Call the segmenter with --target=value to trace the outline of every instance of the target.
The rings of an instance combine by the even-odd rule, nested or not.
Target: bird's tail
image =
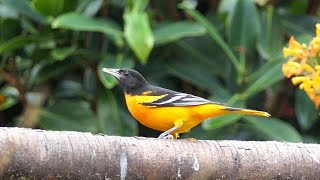
[[[243,114],[252,115],[259,116],[270,117],[271,115],[269,113],[262,111],[253,110],[240,108],[229,107],[225,107],[224,110],[229,111],[229,114]]]

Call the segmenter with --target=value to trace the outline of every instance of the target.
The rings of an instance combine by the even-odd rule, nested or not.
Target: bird
[[[161,139],[177,139],[180,133],[184,133],[188,132],[193,128],[205,120],[211,118],[228,114],[242,114],[269,117],[269,113],[262,111],[225,106],[223,103],[215,102],[190,94],[175,91],[152,85],[136,70],[124,68],[122,69],[106,68],[102,68],[102,71],[111,75],[116,78],[120,87],[124,93],[127,107],[132,116],[143,125],[152,129],[157,130],[162,132],[158,138]]]

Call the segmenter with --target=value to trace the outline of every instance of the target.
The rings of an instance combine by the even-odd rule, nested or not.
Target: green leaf
[[[219,94],[221,95],[226,93],[225,89],[221,86],[216,78],[211,74],[210,75],[210,71],[204,71],[203,68],[203,64],[197,62],[184,59],[183,62],[183,66],[181,63],[177,63],[180,61],[172,61],[168,63],[167,68],[169,72],[170,73],[184,80],[193,84],[210,92]]]
[[[89,16],[94,16],[99,10],[102,6],[104,1],[102,0],[81,0],[79,4],[76,11],[78,12],[82,12],[84,15]]]
[[[147,13],[139,11],[126,11],[124,15],[124,19],[125,23],[124,28],[124,34],[130,48],[131,48],[142,64],[146,64],[154,44],[154,39],[150,25]],[[136,0],[135,3],[139,3],[140,0]]]
[[[83,77],[83,82],[82,82],[84,90],[88,93],[92,95],[94,97],[97,91],[98,85],[98,80],[96,76],[97,74],[96,69],[93,69],[93,68],[89,66],[85,68],[85,71]]]
[[[168,43],[173,42],[182,38],[188,37],[199,36],[206,34],[206,29],[202,26],[197,23],[190,21],[181,21],[179,22],[162,25],[154,29],[155,45],[160,45]]]
[[[99,97],[97,105],[97,114],[99,119],[100,127],[102,133],[112,135],[123,135],[130,136],[137,135],[138,128],[137,126],[137,122],[133,119],[131,115],[128,114],[127,109],[128,108],[123,107],[119,107],[118,101],[114,95],[111,90],[101,89],[99,92]]]
[[[73,80],[61,80],[56,86],[53,91],[52,94],[55,98],[74,98],[74,99],[78,98],[78,99],[82,98],[88,100],[92,100],[92,96],[85,91],[81,83]]]
[[[120,117],[117,101],[113,94],[110,90],[106,90],[102,89],[104,90],[100,90],[98,98],[97,107],[97,113],[100,124],[100,128],[104,134],[115,135],[120,135],[121,133],[122,127],[121,129],[122,123]]]
[[[137,136],[138,134],[138,125],[137,120],[133,118],[131,114],[130,114],[125,106],[121,106],[120,113],[120,119],[123,121],[122,126],[121,135],[126,136]]]
[[[63,60],[67,57],[74,53],[76,49],[76,47],[74,46],[70,46],[72,47],[68,47],[53,49],[50,54],[53,59],[59,60]]]
[[[280,81],[284,77],[281,69],[282,65],[285,61],[285,59],[281,58],[281,59],[270,61],[265,64],[259,69],[255,72],[250,75],[248,79],[249,80],[249,84],[247,88],[243,93],[244,98],[248,98],[261,91],[267,88]]]
[[[3,18],[18,19],[18,14],[15,10],[8,6],[1,4],[0,5],[0,17]]]
[[[4,43],[10,39],[14,38],[14,37],[19,35],[21,33],[20,22],[18,20],[10,19],[0,19],[0,44]]]
[[[228,62],[224,60],[227,58],[223,52],[221,52],[220,48],[206,36],[202,36],[200,37],[190,38],[182,40],[175,42],[176,47],[174,47],[176,53],[179,58],[179,61],[168,61],[169,67],[171,63],[184,67],[188,65],[189,66],[197,66],[203,69],[199,72],[201,75],[201,71],[209,72],[210,74],[224,78],[228,78],[231,76],[225,73],[229,66]]]
[[[227,19],[227,23],[230,23],[231,18],[233,13],[234,13],[234,10],[238,2],[239,1],[233,0],[224,0],[222,1],[221,1],[218,8],[218,12],[219,16],[224,16],[222,17],[226,16],[228,17]]]
[[[80,101],[58,101],[41,111],[39,126],[44,129],[57,130],[67,130],[88,132],[97,132],[97,128],[96,121],[95,117],[93,113],[90,109],[90,104]]]
[[[297,90],[295,94],[295,111],[298,122],[300,126],[303,130],[309,130],[316,121],[318,116],[317,113],[315,106],[308,96],[305,92],[301,90]]]
[[[288,13],[295,15],[295,16],[302,15],[306,13],[308,11],[309,7],[308,8],[309,4],[308,1],[300,0],[297,0],[293,1],[289,4],[288,9],[290,12]]]
[[[48,22],[43,16],[33,9],[33,8],[30,1],[22,0],[0,0],[3,4],[15,10],[19,13],[28,17],[40,23],[45,24]]]
[[[279,119],[275,118],[257,117],[249,116],[245,116],[245,120],[249,123],[253,124],[257,129],[259,133],[262,133],[272,140],[282,141],[295,142],[302,142],[302,138],[296,129],[289,124]]]
[[[260,22],[258,13],[253,1],[251,0],[237,0],[237,3],[231,17],[230,22],[227,27],[228,34],[228,38],[231,46],[234,49],[241,48],[246,50],[251,54],[255,53],[254,52],[256,43],[260,33]]]
[[[259,36],[258,43],[258,49],[261,56],[266,59],[271,59],[276,56],[276,53],[280,51],[282,48],[284,44],[283,28],[280,21],[280,17],[274,12],[274,8],[270,5],[262,14],[262,22],[261,24],[262,30],[261,34],[264,34],[261,36]]]
[[[288,35],[297,37],[298,36],[303,35],[311,37],[314,37],[315,31],[315,23],[316,25],[319,21],[319,19],[317,17],[304,15],[297,16],[291,15],[285,15],[287,16],[282,16],[281,21],[283,25],[286,29],[286,32]]]
[[[61,28],[73,30],[78,31],[84,31],[101,32],[105,34],[113,40],[114,40],[115,44],[121,47],[124,44],[123,39],[123,34],[119,26],[112,21],[111,20],[103,19],[95,19],[78,13],[70,12],[72,13],[67,13],[59,16],[53,20],[52,25],[51,23],[52,28]]]
[[[0,89],[0,111],[7,109],[18,103],[18,99],[19,93],[17,89],[13,87],[9,86],[4,86],[4,87]]]
[[[128,4],[127,8],[131,10],[129,11],[135,13],[142,12],[143,12],[146,7],[148,3],[148,0],[128,0]]]
[[[101,61],[100,62],[97,71],[100,80],[106,88],[110,89],[114,87],[117,83],[116,79],[112,76],[102,71],[102,68],[133,68],[134,66],[134,62],[131,58],[127,57],[123,57],[123,55],[112,56],[110,55],[108,56],[107,56]]]
[[[72,69],[77,67],[77,66],[74,61],[58,61],[52,64],[45,62],[49,64],[37,64],[37,67],[33,69],[32,70],[32,81],[30,82],[37,84],[42,83],[52,78],[59,76],[62,76],[66,75],[64,73],[71,70]]]
[[[236,123],[237,121],[241,119],[242,115],[234,114],[230,115],[226,115],[214,118],[209,119],[205,121],[202,123],[202,127],[206,130],[211,130],[216,129],[232,124]]]
[[[15,50],[23,47],[28,44],[39,41],[39,38],[31,36],[21,35],[16,37],[15,37],[11,39],[6,42],[2,43],[0,46],[0,54],[3,54],[11,52]]]
[[[77,0],[70,0],[72,1],[64,0],[33,0],[33,5],[39,12],[45,16],[57,16],[63,13],[71,10],[74,9],[77,4]]]
[[[230,115],[226,115],[215,117],[216,118],[211,118],[207,120],[202,123],[202,127],[207,130],[209,130],[221,128],[228,125],[236,123],[239,120],[243,117],[243,115],[237,114],[228,114]],[[230,107],[233,107],[244,108],[245,104],[245,102],[240,100],[240,99],[233,100],[234,96],[233,98],[230,98],[230,94],[226,94],[222,97],[221,93],[219,96],[219,94],[213,98],[211,98],[209,99],[215,102],[223,102],[228,101],[227,105]],[[221,100],[223,100],[220,98],[229,99],[227,100],[219,101]]]
[[[212,24],[204,17],[197,11],[189,8],[183,4],[179,4],[181,5],[179,7],[182,9],[189,15],[193,18],[206,29],[209,36],[210,36],[212,40],[216,42],[226,54],[228,58],[234,66],[237,71],[241,74],[244,70],[244,69],[233,52],[229,46],[224,40],[220,33],[218,31],[216,27]]]

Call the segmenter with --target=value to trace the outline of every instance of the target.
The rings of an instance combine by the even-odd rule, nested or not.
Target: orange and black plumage
[[[220,103],[211,101],[200,97],[163,88],[151,85],[147,81],[140,73],[132,69],[117,69],[103,68],[103,71],[112,75],[118,80],[119,84],[125,95],[126,103],[129,110],[133,117],[145,126],[163,132],[158,138],[165,138],[172,136],[175,138],[179,137],[179,133],[184,133],[190,131],[190,129],[207,119],[218,116],[229,114],[244,114],[269,117],[271,115],[266,112],[240,108],[228,107]]]

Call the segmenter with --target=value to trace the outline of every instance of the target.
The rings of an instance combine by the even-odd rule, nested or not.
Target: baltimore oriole
[[[228,107],[220,103],[214,102],[189,94],[178,92],[150,85],[140,73],[131,69],[118,69],[104,68],[101,70],[112,75],[117,79],[121,88],[124,92],[127,106],[132,116],[145,126],[163,132],[158,138],[179,137],[179,133],[187,132],[194,127],[206,119],[222,115],[231,114],[245,114],[270,117],[270,114],[266,112],[240,108]]]

